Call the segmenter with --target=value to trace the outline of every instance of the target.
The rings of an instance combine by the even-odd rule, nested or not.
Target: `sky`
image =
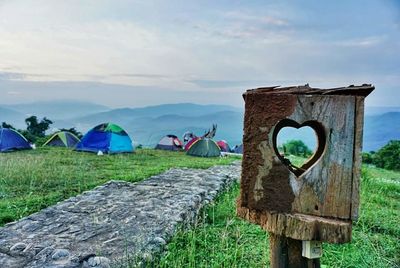
[[[243,105],[242,93],[247,89],[265,86],[279,85],[284,86],[309,84],[314,87],[333,87],[370,83],[376,85],[376,90],[367,99],[367,105],[378,106],[400,106],[400,0],[274,1],[203,0],[199,1],[171,0],[0,0],[0,104],[6,104],[58,99],[78,99],[107,105],[111,107],[135,107],[165,103],[186,102]]]

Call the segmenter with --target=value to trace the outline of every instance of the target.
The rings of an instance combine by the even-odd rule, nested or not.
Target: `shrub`
[[[285,154],[289,154],[303,157],[307,157],[311,155],[313,153],[312,152],[303,141],[299,140],[290,140],[283,144],[283,150]]]
[[[372,161],[377,167],[393,170],[400,170],[400,140],[391,140],[390,142],[383,147],[378,151],[375,154]]]
[[[366,152],[363,152],[362,155],[362,162],[366,164],[373,164],[373,160],[374,154]]]

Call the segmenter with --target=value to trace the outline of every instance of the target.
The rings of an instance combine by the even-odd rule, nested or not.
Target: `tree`
[[[81,132],[77,131],[75,127],[73,127],[68,129],[64,128],[61,128],[60,131],[66,131],[71,133],[78,137],[79,139],[83,137],[81,136],[83,136]]]
[[[39,122],[36,116],[31,116],[27,118],[26,117],[25,121],[27,125],[27,132],[33,136],[40,137],[44,137],[45,135],[45,131],[49,129],[50,126],[53,122],[45,117]]]
[[[312,152],[303,141],[299,140],[290,140],[283,144],[283,150],[285,154],[290,154],[303,157],[307,157],[311,155],[313,153]]]
[[[362,162],[366,164],[373,164],[374,154],[375,153],[369,152],[370,153],[366,152],[363,152],[362,155]]]
[[[4,128],[14,129],[15,131],[15,129],[12,125],[5,122],[2,122],[2,123],[1,127]]]
[[[373,158],[373,164],[377,166],[377,167],[394,170],[400,170],[400,140],[391,140],[391,141],[375,153],[374,157]]]

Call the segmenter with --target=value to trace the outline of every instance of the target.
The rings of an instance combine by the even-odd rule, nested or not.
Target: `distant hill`
[[[25,125],[24,121],[25,117],[24,114],[21,113],[11,109],[3,107],[0,106],[0,125],[2,122],[6,122],[13,125],[15,127],[22,127]]]
[[[391,112],[400,112],[400,106],[366,106],[365,110],[365,114],[366,116],[375,115],[379,115]]]
[[[26,117],[31,115],[35,115],[39,117],[46,117],[52,119],[68,119],[73,118],[79,116],[111,110],[106,106],[88,102],[73,100],[56,100],[54,101],[43,101],[28,103],[8,105],[0,105],[0,106],[14,110],[22,114]]]
[[[130,120],[133,118],[145,117],[150,118],[158,117],[168,115],[191,116],[199,116],[212,113],[224,111],[234,111],[238,112],[243,110],[232,106],[220,105],[203,105],[188,103],[181,103],[177,104],[169,104],[153,106],[150,106],[142,108],[126,108],[114,109],[109,111],[76,118],[74,120],[81,122],[91,122],[95,121],[104,122],[113,120],[118,117],[121,120]]]
[[[377,150],[383,146],[389,141],[395,139],[400,140],[400,112],[390,112],[381,115],[369,116],[365,116],[364,127],[364,137],[363,150],[366,151]]]
[[[215,140],[224,139],[232,146],[241,143],[243,126],[243,109],[226,105],[202,105],[189,103],[169,104],[136,108],[127,108],[111,109],[105,106],[88,102],[74,101],[54,101],[52,102],[41,102],[13,105],[0,105],[0,122],[5,121],[19,128],[25,127],[24,119],[30,114],[34,114],[40,117],[47,117],[54,121],[51,129],[75,127],[80,131],[85,132],[96,125],[105,122],[114,122],[125,128],[132,137],[136,144],[140,143],[146,146],[154,146],[163,135],[174,134],[181,137],[184,132],[191,131],[200,136],[211,127],[213,123],[219,124]],[[400,139],[400,107],[366,107],[363,151],[377,150],[392,139]],[[316,141],[312,130],[303,128],[298,131],[283,131],[278,137],[278,144],[290,139],[302,139],[310,148],[314,148]]]
[[[141,108],[130,108],[116,109],[104,112],[76,118],[69,120],[71,126],[73,125],[82,131],[86,131],[96,125],[105,122],[113,122],[119,124],[124,127],[136,142],[148,146],[154,146],[165,134],[174,134],[180,137],[187,131],[192,131],[197,135],[201,135],[215,124],[218,124],[218,129],[216,139],[226,139],[232,144],[241,144],[243,123],[243,114],[242,109],[235,107],[223,105],[203,105],[186,103],[180,104],[171,104],[152,106]]]
[[[190,116],[166,115],[150,119],[134,121],[125,128],[132,132],[133,137],[143,144],[152,146],[156,144],[164,135],[172,133],[182,137],[183,133],[190,130],[199,136],[204,134],[207,130],[211,128],[214,123],[218,125],[218,129],[216,135],[215,140],[225,139],[233,146],[241,143],[243,123],[243,114],[239,112],[229,111],[222,111],[199,116]]]

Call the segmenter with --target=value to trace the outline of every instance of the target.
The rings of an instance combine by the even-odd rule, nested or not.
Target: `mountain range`
[[[215,140],[225,139],[232,146],[241,143],[243,126],[243,108],[224,105],[203,105],[188,103],[168,104],[138,108],[123,108],[113,109],[106,106],[88,102],[69,100],[60,100],[49,102],[38,102],[9,105],[0,105],[0,123],[4,121],[13,125],[18,128],[25,128],[24,118],[34,114],[40,118],[45,117],[51,119],[54,123],[51,131],[56,131],[57,128],[66,128],[75,127],[80,131],[84,133],[94,126],[104,122],[111,122],[121,125],[130,135],[136,144],[141,144],[145,146],[154,146],[160,138],[167,134],[174,134],[180,137],[187,131],[193,132],[197,135],[201,135],[215,124],[219,125]],[[400,139],[400,107],[366,107],[364,131],[364,151],[378,150],[391,139]],[[309,147],[314,148],[316,143],[312,129],[303,128],[299,130],[283,130],[278,136],[278,144],[290,139],[302,139]]]

